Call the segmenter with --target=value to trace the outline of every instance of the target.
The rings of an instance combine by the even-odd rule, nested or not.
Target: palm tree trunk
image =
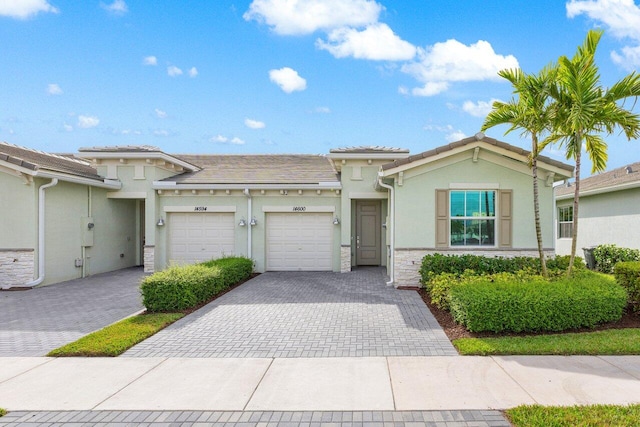
[[[546,261],[544,254],[540,220],[539,199],[538,181],[537,160],[537,155],[533,153],[532,163],[533,185],[534,208],[535,226],[539,257],[541,266],[541,270],[543,277],[548,278],[548,274],[547,270]],[[534,141],[534,150],[537,145]]]
[[[579,192],[580,184],[580,172],[582,143],[577,143],[575,158],[576,158],[575,175],[574,204],[573,202],[573,216],[572,239],[572,243],[571,252],[567,275],[571,275],[573,268],[577,247],[578,225]],[[578,141],[582,142],[580,135]]]

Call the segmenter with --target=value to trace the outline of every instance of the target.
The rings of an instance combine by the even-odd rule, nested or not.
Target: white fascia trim
[[[201,168],[167,154],[159,152],[87,152],[83,151],[78,154],[78,157],[89,159],[153,159],[160,160],[180,166],[190,171],[199,171]]]
[[[612,192],[619,191],[636,188],[640,188],[640,181],[636,181],[638,182],[634,182],[616,185],[594,189],[585,191],[581,190],[579,196],[581,197],[599,194]],[[554,199],[559,200],[565,200],[574,198],[574,193],[570,193],[564,195],[558,196]]]
[[[473,190],[486,190],[484,189],[491,190],[500,189],[500,183],[450,183],[449,186],[450,189]]]
[[[232,184],[181,184],[171,181],[154,181],[151,187],[155,190],[242,190],[246,189],[253,190],[300,190],[311,189],[316,190],[320,189],[331,190],[341,190],[342,186],[340,182],[323,182],[316,184]]]
[[[35,171],[34,177],[51,179],[56,178],[63,181],[95,187],[109,189],[118,190],[122,188],[122,183],[118,181],[113,180],[105,179],[101,182],[93,179],[80,177],[59,173],[48,172],[42,171]]]
[[[474,148],[478,147],[492,153],[504,156],[527,165],[528,161],[528,157],[506,149],[488,144],[481,141],[476,142],[439,153],[435,155],[421,159],[386,170],[382,170],[383,177],[388,177],[397,174],[398,172],[407,170],[440,160],[469,150],[471,159]],[[572,172],[551,165],[539,159],[538,160],[538,168],[554,173],[558,176],[557,181],[574,176]]]

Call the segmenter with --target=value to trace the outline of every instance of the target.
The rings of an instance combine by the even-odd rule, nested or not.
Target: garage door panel
[[[170,213],[169,218],[169,259],[171,263],[193,263],[220,257],[224,255],[232,255],[235,251],[235,244],[234,215],[230,213]]]
[[[333,238],[333,230],[332,215],[328,213],[267,213],[267,270],[298,271],[302,270],[311,271],[323,271],[332,270]]]

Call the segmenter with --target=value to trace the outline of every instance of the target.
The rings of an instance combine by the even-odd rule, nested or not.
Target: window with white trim
[[[496,191],[492,190],[451,190],[450,195],[450,246],[495,246],[496,212]]]
[[[566,206],[564,207],[558,207],[558,238],[573,238],[573,206]]]

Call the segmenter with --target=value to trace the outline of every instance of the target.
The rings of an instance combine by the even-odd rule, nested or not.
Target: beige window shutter
[[[443,248],[449,246],[449,190],[441,190],[437,189],[436,192],[436,239],[435,244],[436,248]]]
[[[499,195],[499,207],[500,211],[499,216],[499,228],[500,232],[499,239],[499,247],[504,248],[508,248],[512,247],[512,203],[513,197],[512,190],[500,190]]]

